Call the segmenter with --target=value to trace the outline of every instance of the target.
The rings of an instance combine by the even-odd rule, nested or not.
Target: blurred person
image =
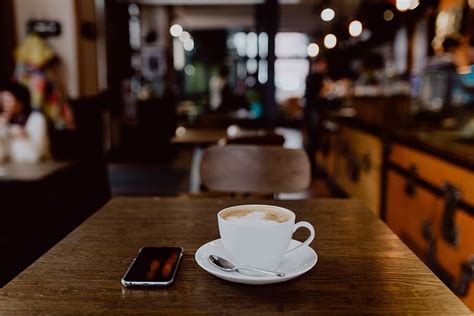
[[[309,157],[313,174],[315,174],[316,170],[314,155],[318,147],[318,135],[322,119],[322,115],[327,101],[325,97],[329,90],[330,92],[330,80],[328,76],[328,62],[324,57],[320,57],[310,63],[310,71],[306,79],[304,116],[305,142],[305,148]]]
[[[474,105],[474,36],[466,43],[468,44],[464,46],[463,53],[465,61],[464,65],[458,68],[459,80],[459,85],[458,92],[456,96],[459,98],[458,102],[463,104],[470,105]]]
[[[222,65],[220,68],[218,73],[211,76],[209,83],[210,105],[210,110],[214,111],[218,110],[225,102],[226,97],[229,93],[228,79],[229,71],[226,66]]]
[[[36,162],[50,157],[49,148],[49,141],[47,123],[45,118],[39,111],[32,111],[30,94],[27,88],[17,83],[10,83],[0,90],[0,124],[6,126],[6,135],[7,157],[14,162]]]
[[[474,72],[474,34],[470,39],[469,41],[468,54],[469,61],[471,70],[471,72]]]
[[[449,66],[453,75],[452,86],[452,99],[451,101],[454,106],[474,105],[474,75],[473,70],[474,44],[472,38],[469,43],[464,38],[448,37],[443,41],[443,53],[438,60],[440,63],[444,63]]]
[[[462,104],[462,91],[460,86],[460,82],[458,74],[458,68],[460,65],[460,55],[461,43],[458,37],[451,36],[444,39],[443,43],[436,52],[436,55],[432,57],[426,66],[423,72],[423,77],[420,91],[420,95],[424,110],[439,112],[449,112],[453,106],[458,106]]]
[[[458,54],[458,50],[461,44],[459,40],[455,37],[448,37],[446,38],[445,38],[442,44],[442,49],[440,54],[435,56],[434,55],[433,61],[435,62],[439,62],[452,63],[450,64],[456,65],[456,58]]]

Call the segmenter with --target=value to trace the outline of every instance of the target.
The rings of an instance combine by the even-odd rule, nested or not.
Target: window
[[[292,97],[303,97],[305,90],[305,82],[309,69],[309,62],[306,57],[309,40],[308,36],[302,33],[288,32],[277,33],[275,41],[275,53],[277,59],[275,65],[275,74],[276,96],[277,102],[281,103]]]

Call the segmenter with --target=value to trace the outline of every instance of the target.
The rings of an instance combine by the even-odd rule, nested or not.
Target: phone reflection
[[[153,259],[150,264],[150,267],[147,273],[146,274],[148,280],[151,281],[156,279],[157,270],[158,270],[161,264],[159,260],[157,259]]]

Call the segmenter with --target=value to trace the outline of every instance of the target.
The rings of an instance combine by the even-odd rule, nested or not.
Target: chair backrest
[[[310,164],[305,151],[300,149],[290,149],[274,146],[236,145],[228,145],[226,146],[213,146],[206,149],[203,155],[200,167],[200,173],[202,184],[211,191],[243,193],[260,193],[264,194],[286,192],[300,192],[308,188],[311,180]]]

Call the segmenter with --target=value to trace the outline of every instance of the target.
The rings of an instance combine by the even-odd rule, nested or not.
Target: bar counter
[[[328,116],[330,120],[342,125],[358,129],[391,142],[399,142],[463,166],[474,171],[474,138],[464,140],[459,132],[443,130],[434,126],[439,123],[441,114],[427,114],[415,116],[412,112],[412,103],[418,101],[407,96],[393,96],[391,97],[351,97],[347,104],[348,108],[354,111],[355,116],[345,117],[340,115],[338,111],[331,111]],[[451,114],[451,116],[461,121],[465,118],[474,115],[471,110],[458,110],[458,114]]]
[[[384,124],[380,122],[370,122],[359,117],[347,118],[337,118],[331,118],[339,125],[351,127],[368,133],[381,138],[385,141],[392,143],[400,143],[419,150],[461,166],[467,169],[474,170],[474,139],[463,138],[459,132],[446,130],[410,127],[406,127],[402,122],[397,122],[389,121]]]
[[[332,200],[271,201],[164,198],[115,198],[8,284],[0,292],[0,314],[28,315],[33,314],[89,314],[94,313],[117,314],[188,313],[221,314],[226,313],[263,313],[276,312],[297,313],[324,312],[328,313],[439,314],[471,314],[464,304],[412,253],[384,223],[357,200]],[[318,252],[319,260],[314,269],[293,280],[275,285],[253,286],[231,283],[217,278],[202,270],[194,260],[195,251],[204,243],[219,238],[216,213],[225,207],[243,203],[263,203],[280,205],[295,211],[298,220],[307,220],[316,227],[316,239],[310,246]],[[185,253],[174,284],[170,288],[150,290],[122,288],[120,279],[139,248],[146,246],[183,246]],[[297,233],[294,238],[300,240],[305,237]]]
[[[369,109],[376,111],[385,107],[367,103],[366,110],[373,118],[362,112],[352,117],[328,116],[329,128],[320,135],[320,145],[315,156],[318,166],[328,177],[335,189],[362,201],[387,224],[434,273],[467,305],[474,311],[474,281],[472,277],[474,269],[474,245],[472,241],[474,237],[474,139],[463,138],[460,131],[436,128],[423,117],[423,121],[405,117],[405,120],[389,120],[389,111],[384,115],[374,115]]]

